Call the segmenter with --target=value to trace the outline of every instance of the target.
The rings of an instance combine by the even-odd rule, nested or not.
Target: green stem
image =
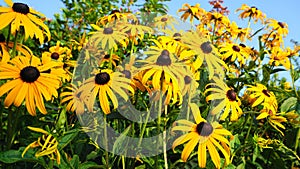
[[[105,151],[104,149],[105,154],[106,166],[107,169],[109,169],[109,160],[108,147],[108,143],[107,128],[107,118],[105,113],[104,115],[104,137]]]
[[[290,73],[292,81],[292,86],[294,91],[297,98],[300,99],[298,95],[298,94],[295,84],[294,74],[294,70],[292,64],[293,66],[292,62],[291,57],[289,58],[290,64]]]
[[[122,161],[122,169],[125,169],[125,157],[123,156],[121,157]]]
[[[297,152],[298,147],[300,138],[300,130],[299,128],[296,136],[295,145],[294,152],[293,153],[295,154],[299,161],[299,156],[298,158],[297,153],[294,153]],[[295,162],[294,160],[292,163],[292,168],[294,168]]]
[[[138,145],[138,149],[140,147],[143,137],[144,134],[146,129],[147,123],[149,119],[150,115],[150,111],[148,109],[146,119],[144,124],[143,125],[142,130],[140,136],[139,142]]]
[[[165,128],[163,134],[163,148],[164,154],[163,152],[164,156],[164,161],[165,169],[168,169],[167,153],[167,148],[165,147],[167,147],[166,143],[167,145],[166,130],[166,123],[165,125]],[[165,105],[165,112],[164,110],[165,114],[165,118],[167,118],[167,105]],[[167,122],[167,120],[165,120],[165,123]]]

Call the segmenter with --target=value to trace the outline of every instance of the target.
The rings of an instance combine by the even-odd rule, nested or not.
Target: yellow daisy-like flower
[[[65,91],[60,94],[61,99],[62,97],[61,104],[63,104],[67,102],[67,106],[66,107],[67,111],[76,112],[76,114],[83,114],[84,112],[84,102],[85,102],[89,99],[89,95],[86,95],[85,98],[81,97],[80,96],[79,90],[77,86],[75,84],[71,84],[71,86],[67,86],[64,88],[68,90],[69,91]]]
[[[226,116],[227,118],[231,110],[231,115],[230,120],[232,121],[236,121],[241,114],[242,116],[242,110],[239,106],[241,105],[241,102],[236,93],[233,89],[228,87],[225,82],[220,79],[216,78],[212,79],[216,82],[214,83],[210,83],[206,86],[210,86],[210,88],[206,89],[205,93],[209,92],[213,92],[206,97],[206,101],[221,100],[216,107],[215,107],[210,111],[213,115],[221,113],[221,111],[225,108],[224,112],[221,116],[220,120],[225,120]]]
[[[0,87],[0,96],[5,95],[3,94],[8,93],[4,101],[4,106],[8,107],[13,103],[18,107],[22,104],[25,98],[25,104],[28,111],[32,116],[36,116],[36,106],[42,114],[47,114],[44,104],[43,98],[48,101],[51,100],[52,96],[57,97],[58,95],[57,90],[59,87],[61,82],[57,76],[44,72],[56,66],[56,63],[50,62],[46,64],[41,64],[40,59],[35,57],[30,60],[29,58],[23,56],[14,57],[10,62],[6,63],[0,64],[0,79],[13,79],[8,81]]]
[[[223,60],[221,60],[217,51],[213,45],[206,38],[202,37],[199,33],[192,31],[193,32],[188,32],[184,34],[181,38],[184,44],[188,45],[189,48],[193,50],[198,57],[197,58],[199,65],[199,67],[203,64],[204,60],[207,65],[209,73],[209,79],[213,79],[212,78],[215,74],[224,75],[224,71],[223,68],[227,68],[227,67]]]
[[[168,44],[161,43],[155,40],[152,41],[156,44],[156,46],[152,46],[149,48],[151,49],[144,52],[146,54],[150,56],[144,60],[140,60],[139,62],[143,63],[147,63],[138,70],[140,71],[144,71],[145,69],[144,75],[142,79],[142,83],[145,85],[149,80],[152,76],[152,85],[155,91],[156,90],[161,90],[162,84],[161,86],[163,80],[169,79],[172,81],[173,89],[177,90],[181,89],[178,87],[184,86],[183,82],[184,82],[182,75],[185,71],[185,69],[186,65],[184,63],[180,62],[176,62],[176,59],[174,55],[175,49],[175,47]],[[176,91],[173,92],[176,93]]]
[[[288,51],[284,51],[281,47],[277,46],[275,48],[274,46],[271,50],[269,64],[272,65],[278,66],[282,65],[283,66],[288,70],[290,69],[291,65],[289,58],[289,53]]]
[[[33,131],[38,132],[44,134],[40,137],[39,137],[37,141],[35,141],[27,146],[24,150],[22,154],[22,159],[26,153],[29,149],[30,148],[34,148],[39,147],[40,149],[35,153],[35,157],[38,158],[43,156],[47,156],[52,160],[56,160],[58,165],[59,163],[60,165],[60,154],[58,148],[58,142],[54,136],[48,132],[40,128],[32,127],[28,126],[29,129]]]
[[[3,0],[10,6],[8,7],[0,7],[0,19],[1,21],[0,26],[0,30],[1,30],[10,24],[11,24],[11,33],[14,34],[18,31],[20,30],[20,26],[24,28],[25,36],[25,40],[29,38],[27,37],[33,38],[34,36],[38,39],[39,39],[40,44],[43,44],[45,39],[44,34],[47,36],[47,40],[50,40],[51,35],[48,27],[44,24],[42,19],[40,18],[44,15],[28,7],[28,5],[23,3],[14,3],[10,0]]]
[[[265,18],[266,18],[266,16],[262,11],[258,10],[255,6],[249,7],[248,5],[244,4],[242,4],[241,8],[239,8],[235,11],[242,11],[242,13],[238,16],[243,19],[249,17],[254,19],[254,22],[258,22],[256,21],[261,20],[262,24],[263,23]]]
[[[182,8],[177,11],[178,12],[185,12],[181,15],[181,19],[184,21],[186,21],[190,16],[190,22],[193,23],[193,19],[196,18],[198,20],[200,20],[201,17],[205,15],[206,11],[202,8],[200,8],[200,4],[197,3],[196,5],[192,6],[188,5],[190,4],[184,3],[186,4],[183,4]]]
[[[248,59],[249,53],[245,50],[244,50],[245,48],[240,46],[240,45],[233,43],[227,43],[220,48],[219,51],[222,55],[223,56],[223,60],[225,60],[229,58],[231,58],[230,61],[233,62],[237,59],[238,62],[243,65],[244,64],[245,64],[247,57]]]
[[[43,62],[47,62],[51,60],[59,61],[61,62],[65,60],[69,60],[72,56],[71,51],[70,49],[66,47],[62,47],[60,44],[60,41],[57,41],[56,46],[53,46],[49,48],[49,51],[43,52],[42,55],[42,60]]]
[[[252,103],[252,107],[258,106],[258,105],[262,103],[266,103],[270,105],[270,106],[274,105],[275,106],[277,106],[277,100],[275,105],[274,104],[276,99],[276,98],[273,92],[270,92],[267,88],[267,87],[261,84],[257,83],[256,86],[248,85],[247,86],[251,87],[247,89],[247,91],[252,92],[254,92],[249,96],[252,98],[256,98],[256,100]]]
[[[101,49],[104,50],[108,49],[109,50],[113,48],[113,46],[115,50],[117,47],[117,43],[122,43],[123,46],[126,46],[125,42],[122,41],[127,38],[127,34],[123,33],[124,32],[119,31],[113,27],[109,27],[101,28],[99,26],[92,24],[91,26],[98,31],[96,32],[89,33],[93,35],[92,37],[91,35],[90,41],[93,42],[94,45],[100,45]]]
[[[125,100],[127,100],[129,94],[124,90],[128,90],[132,92],[130,93],[134,93],[134,91],[130,85],[130,80],[124,77],[122,73],[120,72],[113,72],[112,70],[106,69],[102,70],[94,76],[86,80],[81,87],[80,87],[78,92],[82,94],[81,95],[80,97],[84,97],[88,95],[90,95],[90,99],[89,99],[87,107],[89,111],[92,111],[93,109],[94,104],[96,96],[98,95],[100,105],[102,110],[105,114],[109,114],[111,112],[109,104],[109,99],[111,100],[115,110],[118,106],[118,100],[116,94],[117,94]]]
[[[268,26],[266,27],[271,27],[272,29],[273,30],[278,32],[278,34],[283,35],[285,37],[288,33],[288,25],[286,23],[277,21],[278,20],[273,19],[269,19],[266,21]]]
[[[135,16],[129,13],[121,13],[120,10],[114,9],[116,10],[112,10],[110,14],[106,16],[101,17],[97,22],[96,24],[99,25],[108,25],[106,24],[111,23],[122,20],[127,20],[127,18],[130,14],[130,18],[134,17]]]
[[[126,23],[120,24],[118,29],[122,32],[126,33],[130,37],[136,37],[140,39],[141,40],[143,40],[145,32],[146,33],[152,34],[153,33],[153,29],[147,26],[141,25],[140,25],[137,20],[136,22],[128,23]]]
[[[194,149],[198,143],[198,161],[199,167],[204,168],[206,167],[207,153],[207,149],[213,162],[216,168],[221,168],[221,163],[220,156],[218,150],[222,153],[225,159],[225,165],[230,164],[230,154],[229,141],[223,136],[227,136],[233,135],[229,131],[223,128],[220,124],[216,122],[210,123],[205,120],[201,116],[199,109],[196,104],[192,104],[191,107],[194,118],[196,123],[186,120],[180,120],[176,121],[176,124],[181,124],[181,125],[173,127],[173,131],[179,130],[187,133],[181,136],[174,141],[172,146],[173,150],[176,146],[189,142],[185,146],[182,152],[181,157],[184,162],[186,162],[189,156]]]
[[[154,25],[157,29],[158,27],[158,30],[163,30],[167,28],[174,28],[174,24],[178,24],[177,20],[173,17],[169,15],[164,15],[162,16],[158,16],[154,18]]]

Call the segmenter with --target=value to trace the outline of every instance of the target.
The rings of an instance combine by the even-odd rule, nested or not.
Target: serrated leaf
[[[291,108],[296,105],[297,101],[297,98],[293,97],[291,97],[289,98],[283,102],[280,108],[281,112],[288,112],[290,109]]]

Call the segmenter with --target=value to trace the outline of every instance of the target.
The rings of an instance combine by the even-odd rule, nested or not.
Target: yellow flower
[[[108,49],[109,50],[113,48],[114,46],[114,49],[117,49],[117,45],[118,43],[122,43],[123,46],[126,46],[126,44],[121,42],[125,39],[127,38],[127,34],[124,33],[119,31],[113,27],[109,27],[101,28],[99,26],[92,24],[91,26],[98,31],[94,32],[89,33],[93,35],[92,37],[91,35],[90,41],[93,42],[94,45],[100,45],[101,49],[104,50]]]
[[[275,139],[274,140],[270,139],[265,139],[261,137],[260,137],[256,134],[254,134],[253,141],[254,139],[254,143],[258,145],[261,149],[268,148],[274,148],[269,146],[270,145],[275,145],[273,144],[278,145],[280,144],[280,141]]]
[[[158,30],[163,30],[167,28],[174,28],[174,24],[178,24],[177,20],[173,17],[169,15],[164,15],[162,16],[158,16],[154,18],[154,25],[157,29],[158,27]]]
[[[231,110],[231,115],[230,120],[232,121],[236,121],[241,114],[242,116],[242,110],[239,106],[241,105],[241,102],[236,93],[233,89],[228,87],[225,82],[215,77],[212,79],[216,82],[214,83],[210,83],[206,86],[210,86],[211,87],[207,89],[206,88],[205,93],[209,92],[213,92],[207,96],[206,99],[207,103],[209,101],[220,100],[220,101],[217,106],[212,109],[211,112],[214,115],[221,113],[221,111],[225,108],[224,112],[221,116],[220,120],[225,120],[226,116],[227,118]]]
[[[35,157],[38,158],[46,155],[52,160],[54,160],[54,158],[57,162],[57,164],[60,164],[60,154],[58,148],[58,142],[54,136],[48,132],[40,128],[37,128],[28,126],[29,129],[33,131],[38,132],[44,134],[40,137],[39,137],[37,141],[35,141],[27,146],[24,150],[22,154],[22,159],[26,153],[29,149],[30,148],[34,148],[39,147],[40,149],[35,153]]]
[[[242,7],[237,9],[236,11],[242,11],[242,13],[238,16],[243,19],[249,17],[255,20],[253,21],[256,22],[260,19],[263,24],[265,17],[266,19],[266,15],[259,10],[254,6],[250,7],[248,5],[244,4],[242,4]]]
[[[255,107],[262,103],[267,103],[265,104],[273,105],[273,104],[276,99],[276,98],[273,92],[270,92],[267,88],[267,87],[261,84],[257,83],[256,86],[246,85],[251,88],[246,89],[248,90],[246,91],[253,92],[253,93],[249,96],[256,99],[252,105],[252,107]],[[276,105],[277,107],[277,103],[276,101]]]
[[[277,21],[278,20],[273,19],[269,19],[265,22],[267,22],[267,26],[268,28],[271,27],[272,29],[272,31],[277,31],[278,33],[279,34],[284,36],[285,37],[288,33],[288,25],[286,23]]]
[[[199,167],[204,168],[206,167],[207,153],[207,149],[213,162],[216,168],[221,168],[221,163],[220,156],[218,150],[222,153],[225,159],[225,165],[230,164],[230,153],[229,142],[224,136],[232,134],[229,131],[223,128],[219,123],[215,122],[210,123],[201,117],[199,109],[196,104],[192,103],[191,107],[194,118],[196,123],[186,120],[179,120],[174,123],[182,125],[174,126],[172,130],[175,131],[179,130],[187,133],[181,136],[174,141],[172,147],[173,149],[179,145],[186,143],[184,142],[189,142],[185,146],[182,152],[181,157],[184,162],[186,162],[189,156],[194,149],[198,143],[198,163]]]
[[[24,28],[25,36],[25,40],[29,38],[27,37],[33,38],[34,36],[38,39],[39,39],[40,44],[43,44],[45,39],[44,34],[48,37],[47,38],[46,40],[50,41],[50,32],[48,27],[44,24],[42,19],[40,18],[44,15],[28,7],[28,5],[23,3],[14,3],[10,0],[5,0],[5,2],[10,6],[8,7],[0,7],[0,19],[1,21],[0,26],[0,30],[1,30],[11,23],[11,33],[14,34],[18,31],[20,30],[20,26]]]
[[[281,47],[277,46],[279,47],[276,46],[271,49],[270,58],[269,64],[271,65],[280,66],[282,65],[283,66],[288,70],[290,69],[291,63],[290,65],[289,55],[288,51],[284,51]]]
[[[222,67],[227,68],[227,67],[223,60],[221,60],[217,51],[213,45],[205,38],[198,33],[193,31],[192,32],[188,32],[183,35],[181,39],[182,39],[183,43],[187,45],[188,47],[194,51],[197,56],[198,61],[194,61],[199,63],[199,68],[205,60],[205,62],[208,68],[209,75],[209,79],[213,79],[212,78],[215,74],[224,75],[224,71]]]
[[[225,43],[225,45],[221,46],[220,50],[219,51],[222,55],[223,56],[223,60],[225,60],[229,58],[231,58],[230,61],[233,62],[237,59],[238,62],[243,65],[244,64],[246,63],[246,59],[248,58],[249,54],[245,49],[245,48],[237,44],[233,43]]]
[[[198,20],[200,20],[201,17],[205,15],[206,11],[204,9],[200,8],[200,4],[197,3],[195,6],[190,6],[190,5],[186,3],[184,4],[183,4],[182,8],[177,11],[180,12],[185,12],[181,15],[181,19],[184,21],[186,21],[190,15],[190,22],[193,23],[193,19],[196,18]]]
[[[0,96],[6,93],[8,93],[4,101],[4,106],[8,107],[13,103],[18,107],[22,104],[25,98],[25,104],[28,111],[32,116],[36,116],[36,106],[42,114],[47,114],[44,104],[43,98],[48,101],[51,100],[52,96],[57,97],[58,95],[57,90],[60,85],[60,81],[58,77],[54,75],[44,72],[56,66],[56,63],[50,62],[46,64],[41,64],[40,59],[36,57],[32,57],[31,60],[29,58],[22,56],[17,56],[7,63],[0,64],[0,79],[12,79],[3,84],[0,88]]]
[[[117,22],[115,21],[127,20],[128,16],[130,18],[136,19],[134,15],[129,13],[121,13],[119,10],[115,9],[116,10],[112,10],[110,14],[108,16],[104,16],[99,19],[96,24],[99,25],[108,25],[106,24]]]
[[[98,95],[100,105],[102,110],[105,114],[109,114],[111,112],[109,104],[109,99],[111,100],[115,110],[118,106],[118,100],[116,94],[117,94],[125,100],[128,100],[128,95],[130,95],[124,91],[128,90],[134,93],[134,91],[130,85],[130,80],[124,77],[122,73],[120,72],[113,72],[112,70],[106,69],[101,71],[94,76],[86,80],[81,87],[80,87],[78,92],[81,93],[80,97],[84,97],[90,95],[90,99],[89,99],[87,107],[90,112],[92,112],[96,96]]]

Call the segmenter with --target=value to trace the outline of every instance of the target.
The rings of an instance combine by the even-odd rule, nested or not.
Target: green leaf
[[[64,136],[62,136],[59,140],[58,138],[59,146],[58,144],[59,150],[61,150],[66,146],[77,136],[80,131],[79,129],[73,129],[75,130],[71,130],[65,133]]]
[[[297,98],[293,97],[291,97],[289,98],[283,102],[280,108],[281,112],[288,112],[292,107],[296,105],[297,101]]]
[[[276,73],[282,71],[286,71],[286,69],[282,68],[275,68],[277,69],[273,69],[271,72],[271,74]]]
[[[119,155],[120,151],[124,151],[124,148],[122,147],[127,147],[129,143],[128,136],[127,136],[131,128],[131,126],[130,126],[126,128],[120,135],[116,140],[113,146],[113,152],[118,153]]]
[[[43,158],[35,158],[34,154],[36,153],[31,149],[28,150],[24,156],[23,158],[22,155],[22,154],[25,148],[26,147],[20,147],[19,150],[10,150],[2,152],[0,152],[0,161],[4,163],[9,163],[9,164],[18,162],[22,161],[26,161],[31,162],[38,163],[44,167],[46,168],[47,165],[46,164]]]
[[[66,110],[64,107],[60,113],[58,120],[56,124],[56,128],[58,131],[63,128],[64,128],[64,126],[67,120],[66,114]]]
[[[74,155],[71,161],[70,160],[71,165],[75,168],[73,169],[79,169],[79,159],[78,155]]]
[[[81,163],[79,166],[79,169],[87,169],[94,168],[92,169],[97,168],[106,168],[106,166],[104,165],[100,165],[94,162],[83,162],[85,163]]]

